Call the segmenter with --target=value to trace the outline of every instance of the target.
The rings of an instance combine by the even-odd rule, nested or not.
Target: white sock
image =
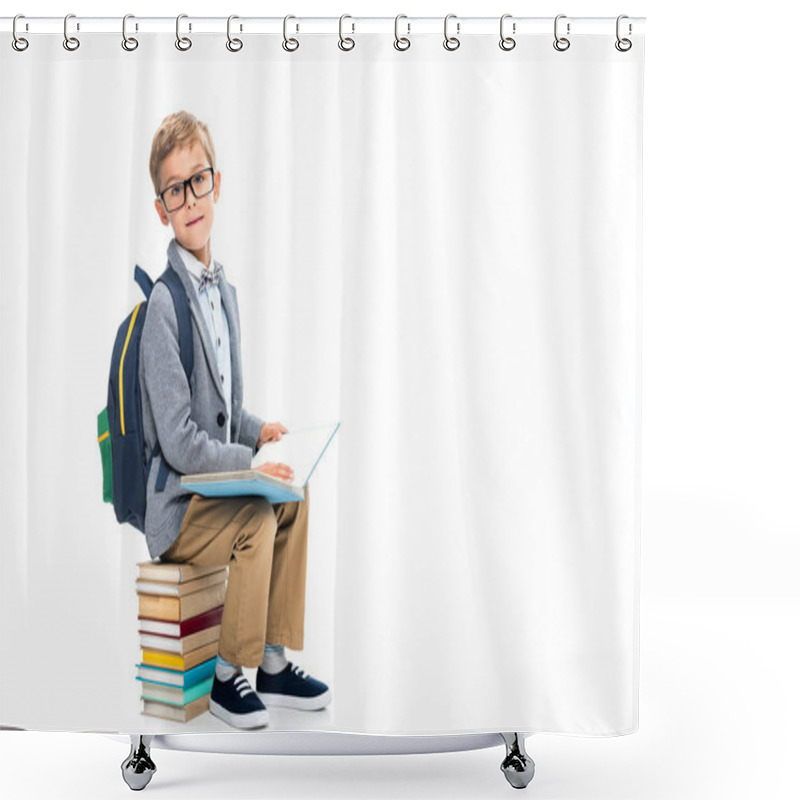
[[[230,680],[233,676],[241,672],[241,667],[228,662],[218,654],[217,659],[215,673],[218,678],[222,681]]]
[[[261,664],[261,669],[268,674],[276,674],[282,671],[288,663],[284,653],[284,646],[277,646],[266,644],[264,648],[264,653]]]

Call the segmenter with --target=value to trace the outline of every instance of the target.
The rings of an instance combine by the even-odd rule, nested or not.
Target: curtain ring
[[[570,41],[564,37],[559,37],[558,32],[558,23],[560,19],[567,19],[566,15],[560,14],[556,16],[554,24],[554,32],[555,40],[553,44],[554,48],[561,52],[566,51],[570,46]],[[568,21],[567,26],[567,34],[570,34],[570,24]]]
[[[231,21],[240,18],[236,15],[232,15],[228,17],[227,26],[227,37],[226,48],[231,52],[237,52],[241,50],[243,46],[243,43],[241,39],[231,37]]]
[[[399,37],[399,20],[402,18],[407,19],[406,15],[402,14],[395,17],[395,36],[394,47],[399,51],[404,51],[409,49],[411,45],[410,39],[406,37]],[[410,35],[410,23],[407,23],[408,32]]]
[[[283,49],[289,52],[295,52],[299,47],[299,41],[295,38],[287,38],[287,24],[289,19],[297,19],[292,15],[288,15],[284,18],[283,33],[284,40],[282,44]]]
[[[13,37],[12,42],[12,46],[16,51],[21,52],[27,49],[29,43],[27,39],[18,36],[17,31],[17,20],[25,18],[24,15],[18,14],[13,18],[12,33]]]
[[[71,51],[75,51],[80,45],[80,41],[75,37],[68,36],[68,20],[71,18],[75,18],[76,14],[67,14],[64,19],[64,38],[63,45],[66,50]]]
[[[500,39],[499,46],[502,50],[507,51],[513,50],[516,45],[516,41],[511,37],[504,36],[504,20],[513,16],[510,14],[504,14],[500,20]]]
[[[349,51],[353,49],[355,45],[355,41],[350,37],[343,37],[343,21],[347,18],[352,19],[351,15],[345,14],[340,17],[339,22],[339,40],[338,45],[341,50],[345,51]],[[355,29],[354,22],[352,25],[353,33]]]
[[[618,51],[622,52],[626,52],[630,50],[632,46],[632,43],[630,39],[620,37],[620,23],[622,19],[628,19],[628,15],[621,15],[617,18],[616,25],[616,39],[615,46]],[[629,23],[629,33],[631,33],[631,27]]]
[[[444,24],[444,38],[443,47],[449,51],[456,51],[460,46],[460,40],[456,37],[452,37],[448,36],[448,21],[452,18],[456,18],[456,14],[449,14],[445,17]]]
[[[139,43],[137,39],[133,37],[129,37],[127,34],[127,20],[135,17],[131,14],[128,14],[123,17],[122,30],[122,40],[121,44],[122,48],[129,52],[136,50],[138,47]]]
[[[176,48],[182,51],[185,51],[191,48],[192,44],[192,40],[190,38],[182,36],[180,32],[180,23],[181,19],[189,18],[187,14],[179,14],[176,20],[176,40],[175,44]]]

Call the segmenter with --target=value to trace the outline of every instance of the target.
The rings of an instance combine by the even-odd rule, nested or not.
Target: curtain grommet
[[[226,47],[229,52],[239,52],[243,47],[243,43],[241,39],[231,36],[231,21],[240,18],[236,15],[232,15],[228,17],[227,24],[227,36]]]
[[[70,52],[77,50],[80,45],[80,40],[73,36],[69,36],[68,31],[68,22],[70,18],[76,18],[76,15],[70,13],[65,16],[64,21],[64,36],[63,47]],[[79,31],[79,23],[75,28]]]
[[[511,14],[503,14],[500,20],[500,38],[499,47],[503,50],[507,52],[514,49],[516,45],[516,41],[514,38],[504,35],[504,21],[509,18],[513,18]],[[515,22],[511,31],[515,33]]]
[[[448,21],[452,18],[456,18],[456,14],[449,14],[445,17],[444,24],[444,38],[443,45],[445,49],[451,52],[457,50],[460,46],[460,40],[455,36],[448,36]],[[457,33],[460,33],[460,23],[457,23]]]
[[[17,34],[17,21],[20,19],[25,19],[25,15],[18,14],[13,18],[12,31],[12,46],[15,51],[22,52],[28,48],[29,44],[28,39],[21,37]]]
[[[127,21],[134,18],[134,15],[130,14],[126,14],[123,18],[122,27],[122,40],[121,45],[124,50],[131,52],[137,49],[139,44],[138,40],[134,37],[127,36]],[[138,31],[138,25],[136,27]]]
[[[291,19],[296,19],[296,17],[292,15],[288,15],[284,18],[283,27],[283,39],[282,46],[285,51],[290,52],[296,51],[299,47],[299,43],[298,39],[288,37],[287,32],[288,21]]]
[[[553,44],[554,48],[560,52],[563,52],[569,49],[571,43],[568,38],[559,36],[558,29],[558,23],[560,19],[565,19],[568,17],[562,13],[556,16],[554,23],[554,34],[555,40]],[[566,32],[568,36],[570,32],[570,23],[567,21]]]
[[[395,35],[394,46],[397,50],[402,52],[407,50],[411,47],[411,42],[408,36],[404,37],[400,37],[399,32],[399,19],[407,19],[406,15],[402,14],[395,17]],[[410,23],[407,23],[408,33],[410,35]]]
[[[181,19],[189,18],[187,14],[179,14],[176,19],[176,40],[175,45],[178,50],[184,52],[190,49],[192,45],[192,40],[188,37],[180,35],[180,23]],[[191,23],[188,28],[191,32]]]
[[[346,19],[352,19],[351,15],[345,14],[339,18],[339,38],[338,47],[343,51],[348,52],[354,49],[355,45],[355,42],[353,38],[343,36],[343,21]],[[355,26],[352,22],[352,32],[355,32]]]
[[[615,48],[621,52],[628,52],[632,47],[632,43],[630,39],[626,38],[621,38],[620,33],[620,24],[622,19],[629,19],[628,15],[620,15],[616,21],[616,37]],[[632,32],[632,26],[629,22],[628,26],[629,30],[628,29],[629,36]]]

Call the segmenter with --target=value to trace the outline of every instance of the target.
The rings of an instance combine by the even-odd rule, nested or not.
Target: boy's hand
[[[272,441],[280,441],[283,434],[288,433],[288,429],[284,427],[281,423],[265,423],[261,429],[257,445],[257,449],[267,442]]]
[[[267,462],[256,468],[256,470],[266,474],[291,483],[294,478],[294,472],[290,467],[284,464],[278,463]]]

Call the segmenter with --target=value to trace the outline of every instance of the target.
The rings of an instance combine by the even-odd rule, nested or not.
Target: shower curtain
[[[142,714],[138,565],[152,560],[143,535],[105,504],[96,423],[106,397],[114,338],[121,323],[143,297],[133,278],[136,264],[156,278],[165,267],[172,231],[159,222],[148,166],[153,135],[166,116],[184,109],[209,126],[221,178],[210,249],[238,293],[245,407],[266,421],[280,421],[291,431],[337,422],[340,428],[311,477],[304,644],[290,659],[331,687],[333,702],[322,711],[272,713],[270,729],[425,734],[512,730],[602,736],[635,732],[638,722],[641,351],[641,188],[643,36],[621,49],[612,24],[555,48],[553,30],[520,23],[514,46],[500,47],[497,33],[450,30],[454,45],[421,24],[406,50],[396,46],[390,19],[384,32],[348,34],[342,47],[334,19],[323,34],[288,27],[293,51],[278,22],[258,36],[233,28],[244,45],[229,50],[224,18],[180,51],[174,32],[139,32],[137,49],[123,49],[120,34],[81,32],[77,49],[66,49],[63,34],[27,33],[28,49],[15,50],[10,32],[1,35],[0,272],[0,519],[2,567],[1,724],[31,729],[159,733],[233,730],[206,712],[185,723]]]

